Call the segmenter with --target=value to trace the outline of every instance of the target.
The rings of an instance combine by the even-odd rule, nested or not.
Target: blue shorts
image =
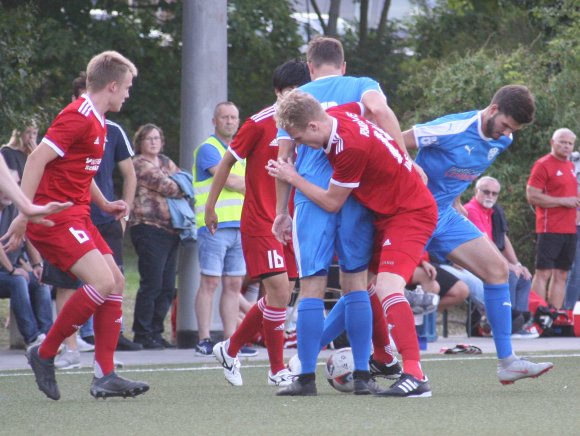
[[[218,229],[214,235],[207,231],[198,232],[198,249],[200,269],[201,273],[208,276],[220,277],[221,276],[244,276],[246,273],[246,267],[243,255],[241,240],[241,233],[239,228],[225,228]]]
[[[360,204],[353,198],[349,197],[338,213],[329,213],[312,202],[304,202],[296,205],[293,223],[293,243],[300,277],[306,277],[318,275],[327,275],[334,255],[338,255],[340,270],[347,272],[356,272],[366,269],[370,261],[373,246],[374,230],[373,224],[374,218],[371,212]]]
[[[439,210],[438,222],[435,230],[431,238],[427,244],[426,249],[430,254],[442,260],[447,258],[447,255],[460,245],[484,235],[475,225],[464,216],[460,214],[452,207],[448,207],[443,210]]]

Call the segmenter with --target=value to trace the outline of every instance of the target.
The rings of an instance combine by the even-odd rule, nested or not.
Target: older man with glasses
[[[528,309],[531,284],[531,274],[527,267],[523,266],[519,261],[508,235],[508,224],[504,210],[497,202],[501,190],[501,186],[498,180],[492,177],[484,176],[477,180],[474,197],[464,206],[468,214],[468,219],[494,243],[508,263],[509,275],[508,279],[512,309],[512,338],[533,339],[540,336],[529,324],[522,327],[522,323],[530,321],[531,316]]]

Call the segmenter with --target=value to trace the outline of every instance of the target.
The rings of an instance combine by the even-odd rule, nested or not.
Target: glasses
[[[144,138],[144,140],[149,142],[160,141],[161,139],[161,137],[159,136],[155,136],[153,137],[148,137]]]
[[[479,189],[484,195],[489,196],[497,197],[499,195],[499,191],[492,191],[484,189]]]

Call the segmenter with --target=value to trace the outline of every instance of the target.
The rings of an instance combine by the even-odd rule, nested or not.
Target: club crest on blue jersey
[[[438,143],[438,139],[437,136],[424,136],[420,138],[420,142],[422,146],[428,146],[433,145]]]
[[[491,161],[492,160],[497,156],[499,152],[499,148],[498,147],[494,147],[489,150],[487,158]]]

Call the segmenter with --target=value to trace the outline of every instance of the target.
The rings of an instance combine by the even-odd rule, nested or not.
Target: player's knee
[[[499,258],[494,261],[488,263],[483,276],[482,279],[485,283],[494,284],[500,284],[508,282],[509,272],[507,261],[503,258]]]

